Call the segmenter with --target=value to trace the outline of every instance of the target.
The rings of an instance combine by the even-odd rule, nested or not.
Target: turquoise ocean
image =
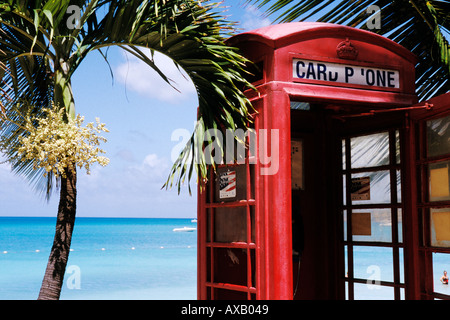
[[[173,228],[197,227],[196,223],[189,219],[123,218],[87,218],[79,217],[76,221],[69,260],[61,296],[63,300],[195,300],[197,281],[197,232],[173,232]],[[0,217],[0,300],[35,300],[38,295],[54,236],[55,218],[29,217]],[[393,281],[391,249],[372,247],[354,247],[355,277],[365,279],[374,279],[378,278],[382,281]],[[450,285],[442,285],[439,280],[444,269],[450,271],[450,254],[433,254],[434,291],[450,296]],[[355,288],[355,299],[393,299],[393,288],[357,284]],[[388,233],[390,229],[385,227],[381,232]],[[401,268],[401,278],[403,278],[403,268]]]
[[[173,300],[187,300],[196,299],[197,260],[196,256],[197,232],[173,232],[173,228],[196,227],[196,223],[188,219],[122,218],[87,218],[79,217],[76,221],[69,260],[61,295],[61,300],[76,300],[80,299],[93,300]],[[0,217],[0,300],[35,300],[38,295],[54,236],[55,218],[31,217]]]

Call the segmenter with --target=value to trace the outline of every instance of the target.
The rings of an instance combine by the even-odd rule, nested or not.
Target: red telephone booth
[[[257,66],[252,79],[259,92],[248,91],[255,112],[252,132],[241,134],[250,146],[240,161],[226,161],[210,171],[206,188],[198,194],[198,299],[406,299],[450,298],[450,294],[436,290],[432,269],[441,266],[435,259],[450,262],[450,195],[449,188],[450,148],[447,127],[450,123],[450,94],[444,95],[429,102],[418,104],[415,92],[415,58],[409,51],[392,41],[373,33],[338,25],[319,23],[291,23],[271,26],[233,36],[228,44],[237,47]]]

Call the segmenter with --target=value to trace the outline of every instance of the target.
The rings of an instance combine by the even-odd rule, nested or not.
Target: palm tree
[[[34,117],[45,117],[44,109],[53,104],[65,109],[67,117],[75,117],[75,102],[71,85],[71,77],[89,53],[95,51],[100,52],[106,60],[105,48],[115,45],[131,53],[158,72],[163,79],[171,83],[155,64],[152,58],[143,53],[141,47],[149,48],[151,52],[158,51],[170,57],[178,67],[184,69],[195,85],[199,99],[199,124],[211,128],[247,128],[249,102],[240,90],[250,86],[243,76],[246,60],[233,48],[226,46],[224,42],[225,32],[232,30],[232,25],[214,12],[214,5],[195,0],[40,0],[34,1],[20,0],[8,0],[0,4],[0,62],[5,64],[9,71],[0,73],[3,79],[2,90],[2,108],[6,111],[11,122],[3,122],[1,132],[6,150],[6,155],[11,162],[13,171],[27,176],[49,198],[55,185],[60,187],[60,197],[54,241],[38,299],[59,299],[69,252],[76,211],[76,163],[71,164],[66,176],[56,176],[51,172],[44,178],[43,169],[37,169],[36,161],[18,157],[19,138],[28,134],[19,126],[26,111]],[[201,159],[200,163],[186,161],[195,147],[196,136],[195,132],[173,169],[166,185],[172,187],[176,174],[178,189],[187,176],[190,180],[195,168],[201,178],[206,176],[206,162]]]
[[[266,8],[269,15],[280,13],[275,20],[281,22],[287,22],[297,20],[313,20],[347,25],[372,31],[387,37],[407,48],[419,58],[419,62],[416,67],[416,92],[422,101],[450,90],[450,45],[444,34],[449,34],[450,26],[450,1],[446,0],[364,0],[360,1],[348,0],[329,0],[325,1],[313,0],[294,1],[290,0],[248,0],[249,3],[255,3]],[[370,8],[379,8],[378,17],[381,15],[379,27],[367,22],[372,21],[374,11]]]

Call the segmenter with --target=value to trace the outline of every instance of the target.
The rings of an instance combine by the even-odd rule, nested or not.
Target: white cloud
[[[110,165],[104,168],[99,166],[93,167],[90,175],[80,175],[79,180],[79,187],[86,188],[91,192],[106,192],[112,194],[119,194],[139,192],[155,185],[159,190],[168,176],[169,162],[166,158],[162,158],[155,154],[147,154],[142,161],[137,162],[133,153],[133,161],[124,161],[123,166],[117,165],[113,167]]]
[[[150,98],[155,98],[161,101],[172,103],[183,102],[189,96],[195,96],[196,93],[194,85],[183,71],[183,75],[170,58],[155,51],[154,58],[155,63],[166,76],[172,80],[172,85],[179,90],[179,92],[172,87],[154,70],[149,66],[131,54],[125,52],[123,63],[116,67],[115,72],[119,81],[125,85],[129,89]],[[151,58],[150,52],[146,55]]]
[[[120,149],[114,156],[123,161],[130,162],[136,162],[135,157],[134,152],[126,148],[122,148],[124,149]]]
[[[260,28],[267,26],[271,24],[271,22],[268,18],[264,17],[264,13],[261,11],[256,7],[251,5],[247,5],[246,7],[245,5],[245,12],[243,16],[242,17],[241,25],[240,26],[245,30],[243,31],[248,31]]]
[[[177,195],[176,188],[169,190],[161,189],[167,178],[170,166],[169,160],[154,153],[151,153],[140,159],[139,163],[135,164],[129,163],[121,169],[117,167],[100,168],[98,172],[91,172],[98,177],[86,176],[80,176],[78,192],[79,200],[77,205],[80,216],[144,216],[159,217],[196,216],[196,198],[188,196],[187,186],[181,195]],[[195,183],[191,185],[195,188]]]
[[[148,154],[139,166],[134,166],[133,169],[144,178],[144,182],[147,181],[161,181],[161,178],[166,178],[167,174],[167,169],[169,168],[169,164],[167,159],[158,157],[156,154]]]
[[[97,165],[92,167],[91,174],[87,175],[83,170],[79,170],[78,185],[77,216],[112,216],[173,217],[193,217],[196,213],[196,198],[188,196],[187,187],[183,190],[182,195],[178,195],[175,188],[169,191],[160,190],[166,180],[171,164],[169,160],[153,152],[142,157],[135,157],[136,162],[124,162],[120,165],[110,165],[104,168]],[[55,192],[49,205],[42,196],[36,193],[25,178],[16,175],[10,171],[10,166],[6,164],[0,164],[0,216],[56,216],[59,195]],[[192,185],[195,192],[195,185],[193,181]]]
[[[160,188],[168,177],[169,161],[165,158],[161,158],[154,154],[148,154],[141,163],[141,164],[128,167],[126,174],[129,181],[133,181],[139,188],[155,188],[155,190]]]
[[[143,165],[144,167],[155,168],[161,165],[165,166],[164,165],[164,161],[161,159],[155,154],[150,154],[146,156],[143,162]]]

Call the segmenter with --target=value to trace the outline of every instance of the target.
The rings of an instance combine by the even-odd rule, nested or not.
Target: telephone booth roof
[[[312,22],[295,22],[278,24],[265,27],[233,36],[226,42],[230,45],[240,48],[244,55],[253,62],[259,63],[263,70],[263,76],[258,84],[277,82],[290,83],[291,85],[283,85],[284,89],[290,96],[301,95],[309,99],[332,100],[338,98],[341,102],[354,103],[370,103],[375,104],[379,107],[386,107],[410,105],[417,102],[417,97],[415,93],[415,65],[417,61],[416,56],[402,46],[391,40],[372,32],[336,24]],[[330,79],[338,75],[333,70],[347,71],[347,66],[349,71],[353,72],[353,78],[346,81]],[[381,82],[377,83],[378,77],[386,74],[393,74],[396,79],[389,83],[380,77]],[[307,67],[315,68],[315,73],[311,72],[312,77],[300,77],[310,71]]]
[[[403,57],[408,61],[412,63],[417,63],[417,57],[407,49],[395,42],[387,38],[372,32],[331,23],[313,22],[291,22],[272,25],[239,34],[230,38],[229,43],[233,45],[238,42],[250,41],[261,42],[274,49],[280,48],[291,44],[300,42],[311,39],[326,37],[332,35],[343,37],[352,37],[364,40],[378,46],[383,46]]]

